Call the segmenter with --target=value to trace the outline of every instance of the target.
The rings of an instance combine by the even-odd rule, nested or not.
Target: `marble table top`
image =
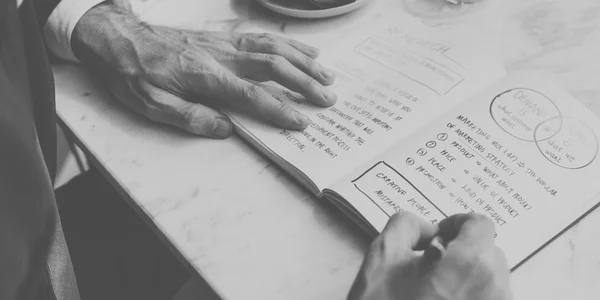
[[[75,66],[55,66],[58,114],[89,156],[139,212],[143,214],[184,260],[204,277],[224,299],[344,299],[355,275],[369,241],[334,209],[308,194],[279,169],[236,137],[221,141],[200,138],[150,122],[130,112],[111,99],[86,71]],[[211,1],[199,0],[135,0],[133,8],[149,22],[195,29],[218,30],[245,30],[251,27],[286,35],[326,49],[331,42],[384,15],[418,18],[432,27],[489,51],[511,72],[523,69],[542,70],[559,78],[565,88],[600,116],[600,0],[489,0],[460,8],[445,5],[443,0],[378,0],[358,11],[341,17],[315,21],[295,20],[271,13],[250,0]],[[600,210],[597,209],[512,273],[512,288],[517,299],[600,299]]]

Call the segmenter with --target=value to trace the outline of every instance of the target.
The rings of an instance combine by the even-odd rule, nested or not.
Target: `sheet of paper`
[[[435,224],[446,217],[458,213],[477,213],[486,215],[496,223],[496,242],[506,253],[511,266],[515,266],[564,229],[595,205],[595,197],[600,191],[600,162],[597,157],[600,120],[569,95],[532,73],[523,73],[512,76],[472,98],[456,109],[432,122],[376,159],[356,171],[332,188],[348,201],[379,231],[383,228],[390,215],[401,210],[413,212]]]
[[[338,104],[329,108],[320,108],[309,103],[299,95],[284,89],[276,88],[270,90],[280,101],[284,101],[314,120],[312,126],[301,132],[282,130],[245,115],[233,114],[234,118],[250,132],[280,156],[300,169],[322,189],[328,186],[345,174],[387,148],[401,138],[502,76],[504,72],[502,67],[479,53],[469,53],[467,45],[456,47],[444,42],[429,29],[417,23],[388,20],[356,34],[353,38],[342,41],[318,60],[337,73],[337,81],[331,88],[338,96]]]

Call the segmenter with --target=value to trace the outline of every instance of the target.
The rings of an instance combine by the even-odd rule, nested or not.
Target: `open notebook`
[[[600,175],[600,163],[597,159],[600,120],[569,95],[534,73],[523,73],[506,76],[498,64],[473,52],[450,45],[419,24],[385,23],[362,31],[331,49],[320,58],[320,62],[336,72],[338,78],[332,89],[338,96],[338,103],[331,108],[321,108],[308,103],[299,95],[273,84],[264,86],[278,99],[286,102],[312,119],[314,123],[304,131],[282,130],[246,115],[228,112],[242,137],[321,199],[331,201],[368,232],[379,233],[393,213],[403,210],[412,212],[435,224],[448,216],[458,213],[480,213],[488,216],[497,224],[496,242],[506,253],[510,266],[514,268],[595,206],[594,196],[600,192],[600,186],[593,181]]]

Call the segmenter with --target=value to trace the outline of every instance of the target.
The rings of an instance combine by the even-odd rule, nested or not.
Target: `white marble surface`
[[[144,213],[191,264],[226,299],[344,299],[357,269],[368,241],[333,210],[302,190],[278,169],[237,138],[221,141],[202,139],[151,123],[131,113],[112,100],[80,69],[70,66],[56,66],[55,70],[57,86],[57,108],[61,118],[100,167]],[[379,0],[359,11],[339,18],[317,21],[291,20],[268,12],[250,0],[148,0],[134,5],[146,20],[156,23],[176,25],[188,28],[218,30],[242,30],[255,26],[266,30],[279,32],[324,48],[333,41],[385,14],[396,14],[400,18],[411,15],[457,38],[477,42],[495,54],[508,70],[537,69],[553,74],[560,79],[564,87],[600,116],[600,0],[489,0],[460,10],[442,5],[443,0]],[[512,287],[517,299],[600,299],[600,210],[596,210],[515,271],[512,276]]]

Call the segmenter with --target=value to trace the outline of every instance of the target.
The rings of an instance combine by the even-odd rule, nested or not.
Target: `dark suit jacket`
[[[41,27],[60,0],[24,0],[19,10],[15,0],[0,0],[0,299],[60,299],[75,299],[79,297],[72,278],[60,283],[52,282],[52,278],[60,278],[73,273],[60,226],[52,185],[56,166],[56,148],[54,86],[51,70],[41,36]]]

